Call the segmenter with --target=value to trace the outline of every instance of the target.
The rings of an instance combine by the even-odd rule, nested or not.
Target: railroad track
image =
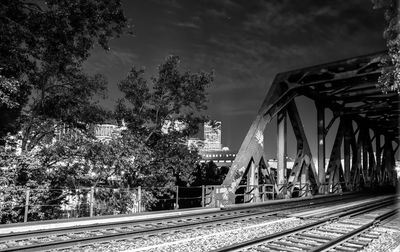
[[[211,252],[243,251],[250,252],[283,251],[353,251],[358,251],[364,248],[374,240],[379,238],[380,234],[373,231],[373,227],[380,222],[398,213],[395,199],[390,199],[386,201],[370,204],[335,214],[311,223],[273,234],[260,237],[217,249]]]
[[[289,204],[290,206],[279,207],[279,210],[275,209],[255,208],[257,209],[227,210],[211,214],[199,214],[177,218],[178,217],[171,217],[147,221],[140,221],[124,222],[109,224],[102,224],[90,225],[82,227],[62,228],[10,234],[4,235],[0,235],[0,252],[21,251],[39,251],[66,248],[76,246],[84,246],[89,244],[117,240],[131,239],[136,237],[140,238],[169,233],[179,232],[183,232],[188,229],[200,229],[206,227],[208,228],[232,222],[255,220],[262,222],[274,218],[277,218],[272,216],[279,214],[284,210],[288,210],[296,208],[305,210],[308,206],[301,206],[297,204]],[[313,208],[319,205],[336,204],[338,199],[333,198],[328,200],[320,200],[316,201],[312,204]],[[346,200],[354,200],[350,196]]]

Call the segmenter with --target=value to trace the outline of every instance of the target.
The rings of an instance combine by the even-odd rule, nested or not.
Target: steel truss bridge
[[[306,190],[300,184],[307,185],[307,190],[314,194],[320,194],[336,192],[353,191],[360,187],[394,186],[397,182],[395,167],[395,154],[399,146],[399,95],[395,93],[383,93],[376,85],[383,68],[381,58],[388,57],[386,51],[282,73],[276,76],[255,119],[252,124],[228,173],[221,187],[215,188],[215,204],[234,204],[239,188],[243,188],[252,195],[244,202],[258,202],[264,193],[260,184],[260,176],[267,178],[278,198],[287,198],[293,195],[294,190]],[[317,156],[318,164],[314,164],[309,144],[295,100],[298,96],[304,96],[313,100],[316,106],[318,151]],[[264,128],[275,118],[277,118],[277,166],[275,177],[266,164],[266,157],[263,145]],[[287,120],[288,116],[297,142],[297,155],[289,173],[286,160],[287,138]],[[325,162],[326,136],[335,120],[339,122],[327,168]],[[328,122],[324,121],[326,108],[333,112],[333,118]]]

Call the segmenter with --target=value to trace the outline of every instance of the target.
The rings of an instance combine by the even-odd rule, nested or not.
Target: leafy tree
[[[382,64],[385,66],[393,66],[393,68],[385,68],[382,72],[382,74],[379,78],[378,83],[381,89],[385,92],[392,91],[397,91],[400,95],[400,25],[399,12],[400,8],[398,0],[372,0],[375,9],[384,9],[385,18],[387,22],[387,26],[382,36],[386,39],[389,53],[389,58],[382,59]]]
[[[197,152],[188,150],[185,142],[188,137],[198,132],[200,123],[207,120],[203,113],[206,109],[207,96],[206,89],[213,80],[212,73],[201,72],[197,73],[192,73],[188,71],[181,72],[179,68],[179,57],[170,55],[158,68],[158,74],[149,81],[144,78],[144,70],[139,70],[134,67],[125,79],[120,82],[119,86],[125,97],[117,103],[116,113],[118,120],[124,120],[127,124],[128,129],[126,135],[131,136],[143,143],[135,157],[139,157],[144,150],[151,150],[149,163],[143,166],[139,165],[135,167],[136,171],[125,172],[126,183],[132,185],[133,177],[143,176],[144,185],[156,187],[169,187],[173,189],[175,185],[189,185],[194,179],[193,172],[199,159]],[[158,194],[163,196],[164,191]]]
[[[23,90],[24,88],[19,81],[14,78],[6,78],[0,74],[0,112],[1,116],[0,125],[0,146],[6,144],[2,136],[5,136],[8,132],[12,133],[16,133],[16,129],[18,128],[17,119],[20,111],[24,102],[26,95]]]
[[[91,162],[100,163],[93,155],[96,150],[100,156],[105,149],[91,142],[93,138],[88,127],[92,123],[101,122],[108,115],[94,100],[105,95],[106,80],[100,75],[90,76],[83,73],[82,64],[89,56],[91,49],[97,44],[108,51],[108,42],[129,30],[129,25],[122,11],[121,2],[117,0],[80,0],[76,1],[60,0],[33,1],[15,0],[6,0],[0,2],[0,30],[1,34],[0,45],[0,136],[2,148],[0,162],[2,180],[0,184],[8,188],[26,189],[46,188],[36,200],[50,204],[60,205],[65,195],[59,192],[53,192],[47,188],[68,188],[71,181],[81,185],[98,183],[102,179],[88,178],[87,174],[77,181],[70,177],[76,177],[91,168]],[[16,155],[16,151],[6,151],[5,147],[15,146],[19,139],[22,143],[22,155]],[[34,217],[41,219],[46,218],[46,213],[50,214],[55,209],[42,209],[43,216]],[[61,138],[57,145],[53,140],[55,135],[62,136],[68,135],[70,139]],[[14,134],[21,131],[17,138],[11,139],[5,136],[10,132]],[[18,200],[3,193],[4,199]],[[9,217],[15,216],[16,209]],[[109,160],[102,160],[107,165]],[[67,161],[72,163],[66,166]]]
[[[28,151],[43,141],[47,142],[52,139],[56,131],[72,129],[88,130],[87,125],[103,121],[109,114],[105,111],[97,104],[93,100],[97,94],[104,94],[106,82],[101,75],[96,75],[92,77],[82,74],[78,76],[70,76],[64,83],[57,86],[55,85],[50,89],[46,91],[47,93],[44,99],[35,100],[31,106],[31,110],[28,114],[21,116],[22,126],[22,151]]]
[[[22,221],[24,216],[25,194],[28,187],[31,192],[28,220],[47,219],[60,215],[60,204],[63,198],[62,191],[51,190],[49,187],[51,183],[45,169],[42,166],[42,161],[38,153],[39,149],[37,148],[24,155],[16,155],[16,151],[11,146],[16,146],[13,144],[6,149],[1,145],[0,150],[0,223],[8,223]],[[16,139],[8,139],[9,143]]]
[[[17,100],[16,100],[20,85],[20,84],[17,80],[13,79],[9,79],[4,77],[0,75],[0,104],[3,105],[8,108],[13,108],[18,106],[19,104]]]
[[[59,132],[57,140],[46,144],[41,143],[22,155],[16,155],[16,151],[11,149],[6,150],[2,147],[0,162],[0,175],[2,179],[0,185],[4,187],[0,197],[5,204],[1,206],[2,214],[2,222],[9,222],[20,221],[23,217],[24,209],[25,191],[28,187],[32,191],[31,199],[32,206],[29,217],[32,220],[55,218],[59,218],[61,214],[61,205],[68,195],[74,196],[80,195],[78,202],[85,207],[78,209],[78,215],[88,215],[88,193],[90,187],[97,187],[95,192],[96,204],[96,214],[113,214],[115,210],[126,212],[137,202],[133,201],[133,195],[129,190],[129,186],[151,186],[145,177],[153,174],[142,174],[137,167],[146,167],[150,159],[150,150],[146,154],[144,144],[128,135],[122,138],[114,138],[107,142],[96,140],[93,135],[89,134],[84,130],[75,129]],[[145,190],[141,193],[145,195],[143,203],[146,207],[150,207],[154,202],[154,196]],[[9,144],[14,139],[8,139],[8,146],[18,146]],[[126,181],[120,178],[127,172]],[[111,188],[119,188],[117,192]]]
[[[81,0],[77,1],[59,0],[42,0],[33,2],[20,0],[5,0],[0,3],[0,31],[2,35],[0,42],[0,74],[2,78],[0,84],[0,95],[9,89],[8,84],[15,80],[20,84],[19,89],[13,90],[18,92],[17,101],[10,103],[10,99],[5,99],[9,104],[18,105],[13,107],[8,106],[4,103],[0,104],[0,110],[7,122],[1,123],[0,138],[13,127],[24,130],[23,145],[28,147],[28,142],[37,143],[48,130],[38,133],[42,125],[35,119],[47,120],[46,124],[63,122],[75,128],[79,122],[86,122],[86,114],[92,116],[100,108],[88,102],[95,95],[104,90],[104,81],[97,77],[88,77],[82,73],[82,64],[88,57],[93,46],[97,44],[107,50],[109,40],[119,36],[129,28],[119,0]],[[22,117],[19,116],[23,107],[26,112]],[[70,116],[77,111],[83,111],[76,116]],[[90,85],[84,86],[88,80]],[[79,99],[75,99],[78,93]],[[28,96],[31,102],[28,104]]]
[[[213,161],[209,161],[209,162],[198,164],[195,171],[194,170],[195,180],[193,184],[198,186],[203,185],[221,185],[225,177],[229,170],[229,168],[224,166],[222,167],[218,167]]]

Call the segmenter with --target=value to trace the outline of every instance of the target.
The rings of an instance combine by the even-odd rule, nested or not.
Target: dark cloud
[[[191,22],[177,22],[173,24],[177,25],[175,26],[187,28],[200,29],[200,26],[198,24]]]
[[[151,0],[149,1],[153,2],[160,7],[165,8],[182,9],[184,8],[182,4],[179,1],[175,0]]]

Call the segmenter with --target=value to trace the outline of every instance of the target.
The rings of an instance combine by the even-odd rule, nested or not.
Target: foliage
[[[37,86],[44,85],[48,75],[55,77],[79,66],[89,55],[89,51],[97,41],[104,49],[108,49],[109,39],[117,37],[125,31],[128,25],[123,13],[120,1],[116,0],[111,1],[99,0],[82,1],[52,0],[31,2],[19,0],[6,0],[1,2],[0,15],[1,21],[2,39],[0,43],[0,49],[2,54],[1,65],[6,77],[12,76],[16,78],[21,74],[34,75],[35,78],[38,72],[42,73],[37,77],[39,81],[33,84]]]
[[[4,189],[0,196],[4,203],[0,207],[2,211],[2,223],[21,221],[23,217],[25,200],[25,193],[27,189],[31,189],[30,211],[29,220],[37,220],[58,218],[62,215],[61,206],[66,201],[68,196],[72,196],[73,202],[84,207],[78,207],[78,216],[84,216],[88,214],[88,193],[91,187],[97,187],[95,195],[95,208],[99,208],[95,214],[113,214],[116,209],[125,213],[133,208],[132,194],[127,192],[118,194],[108,193],[99,188],[123,187],[120,170],[135,170],[135,165],[142,164],[141,160],[147,161],[147,156],[143,154],[136,159],[134,164],[132,158],[136,153],[137,148],[136,141],[118,139],[114,139],[107,143],[95,140],[91,135],[83,131],[76,130],[65,132],[59,135],[57,140],[49,144],[38,146],[29,151],[24,152],[23,155],[16,155],[15,149],[1,150],[0,167],[0,175],[2,179],[0,185]],[[154,198],[146,197],[143,203],[147,208],[154,202]],[[140,181],[136,181],[133,185],[137,186]],[[8,146],[13,146],[10,139]],[[148,193],[144,191],[142,195]]]
[[[36,135],[41,126],[36,119],[47,119],[46,124],[62,122],[72,127],[76,127],[78,121],[86,123],[86,118],[90,122],[94,115],[99,111],[99,107],[90,102],[92,97],[104,91],[105,83],[99,76],[89,77],[82,73],[82,62],[88,58],[91,49],[96,43],[108,51],[108,40],[118,37],[130,28],[122,10],[120,0],[101,0],[75,1],[59,0],[41,1],[5,0],[0,3],[0,29],[2,36],[0,43],[0,73],[2,77],[0,91],[7,90],[7,84],[15,80],[21,83],[18,96],[18,107],[12,108],[1,105],[0,110],[5,116],[6,122],[1,123],[0,138],[13,127],[24,131],[23,143],[24,147],[30,142],[38,143],[37,139],[29,138]],[[70,119],[75,112],[80,112],[75,120]],[[23,116],[19,116],[23,107],[26,112]]]
[[[52,191],[47,188],[69,188],[77,184],[92,184],[97,182],[96,178],[88,178],[87,173],[78,181],[73,179],[88,170],[88,161],[83,162],[84,158],[91,158],[91,162],[99,162],[90,154],[101,148],[93,144],[89,145],[91,134],[88,125],[99,122],[109,116],[94,100],[105,95],[106,80],[100,75],[90,76],[83,73],[82,64],[89,56],[91,49],[97,44],[108,51],[109,40],[118,37],[129,29],[129,25],[125,17],[119,0],[96,0],[74,1],[60,0],[38,1],[6,0],[0,2],[0,29],[1,33],[0,48],[0,109],[1,116],[0,125],[0,146],[12,147],[17,145],[15,141],[21,141],[21,150],[1,151],[2,182],[10,189],[5,191],[32,189],[37,191],[31,199],[41,205],[56,205],[40,207],[39,215],[30,214],[30,218],[43,219],[58,214],[59,207],[65,198],[65,191]],[[16,204],[25,197],[16,197],[11,200],[10,194],[3,192],[5,203]],[[2,216],[2,221],[15,221],[16,216],[22,216],[13,209],[8,217]],[[18,137],[14,142],[4,138],[9,133],[16,135],[18,131]],[[57,135],[60,141],[56,145],[53,138]],[[66,162],[71,162],[66,167]]]
[[[69,77],[67,81],[62,84],[55,86],[48,90],[43,100],[36,100],[32,105],[30,113],[21,117],[23,122],[22,129],[22,151],[28,151],[40,143],[53,137],[57,130],[64,130],[75,129],[86,130],[88,124],[92,124],[102,121],[110,115],[97,104],[92,101],[96,94],[104,93],[106,83],[104,79],[101,75],[96,75],[92,77],[82,74],[78,76]]]
[[[117,113],[120,119],[125,119],[130,130],[139,130],[146,135],[146,140],[150,140],[153,135],[160,135],[162,131],[171,132],[178,138],[188,136],[197,132],[199,123],[204,121],[205,117],[198,114],[206,109],[206,89],[213,78],[211,73],[202,72],[194,74],[188,72],[180,73],[178,68],[179,66],[179,57],[175,56],[170,56],[166,60],[158,69],[158,77],[151,77],[151,83],[147,82],[144,77],[144,70],[133,67],[126,78],[119,85],[120,89],[125,95],[124,99],[120,100],[117,106]],[[126,106],[128,102],[131,106]]]
[[[194,181],[193,172],[199,159],[197,151],[189,151],[185,143],[188,137],[198,132],[200,123],[205,121],[206,117],[202,114],[206,107],[207,96],[206,89],[213,79],[212,73],[201,72],[197,73],[192,73],[188,71],[181,73],[179,69],[179,57],[170,55],[158,68],[157,76],[147,81],[144,76],[144,70],[133,68],[125,79],[120,82],[119,86],[125,97],[117,103],[116,114],[118,120],[124,120],[127,124],[128,129],[125,134],[135,138],[144,144],[138,151],[138,157],[142,151],[150,150],[150,162],[144,166],[138,165],[139,173],[126,172],[124,178],[128,185],[132,185],[133,177],[143,176],[142,186],[152,186],[155,196],[161,196],[165,194],[166,190],[157,190],[156,187],[169,187],[172,191],[176,185],[188,185]]]
[[[400,95],[400,27],[399,10],[400,6],[397,0],[373,0],[374,8],[377,9],[384,9],[385,18],[387,22],[387,26],[382,36],[387,40],[387,44],[389,56],[389,58],[382,59],[383,66],[391,66],[394,68],[384,68],[380,77],[378,81],[379,86],[385,93],[391,91],[397,91]]]
[[[120,0],[81,0],[77,1],[55,0],[30,2],[21,0],[13,1],[7,0],[0,3],[0,28],[2,35],[0,42],[0,82],[0,111],[7,122],[0,124],[0,139],[8,132],[18,133],[14,139],[7,138],[1,154],[0,163],[2,180],[0,184],[14,190],[23,191],[29,188],[37,192],[32,198],[38,208],[32,208],[38,215],[30,214],[30,218],[39,219],[52,218],[60,213],[62,204],[71,193],[79,193],[83,195],[78,201],[87,204],[88,193],[81,193],[80,188],[102,187],[127,189],[142,186],[147,197],[146,207],[151,207],[159,195],[172,194],[175,185],[191,183],[194,178],[192,173],[198,158],[197,152],[187,150],[185,139],[198,131],[198,125],[206,119],[201,113],[206,109],[206,88],[212,80],[212,73],[180,73],[178,57],[171,56],[159,67],[157,76],[147,81],[144,77],[144,71],[133,68],[126,79],[121,82],[119,87],[125,96],[118,104],[115,115],[119,122],[126,121],[128,127],[120,136],[106,142],[98,141],[93,136],[93,125],[115,116],[106,112],[95,102],[96,98],[105,96],[106,81],[101,75],[89,76],[83,73],[82,64],[88,57],[91,50],[96,43],[108,51],[108,41],[126,32],[129,26],[122,12]],[[98,206],[104,206],[104,212],[110,213],[110,209],[117,207],[123,212],[131,209],[135,202],[130,194],[111,194],[96,192]],[[13,197],[10,193],[2,192],[1,196],[5,203],[15,207],[2,218],[2,222],[21,220],[22,210],[14,206],[24,204],[24,194]],[[54,192],[47,188],[60,188]],[[21,145],[20,151],[14,148]],[[158,189],[166,186],[170,189]],[[10,152],[6,148],[15,149]]]
[[[14,108],[18,106],[19,104],[17,100],[16,99],[17,95],[19,92],[20,84],[17,80],[5,78],[5,77],[0,75],[0,106],[4,106],[8,108]]]
[[[52,184],[46,172],[41,165],[41,160],[37,148],[23,155],[16,155],[14,150],[1,147],[0,168],[0,175],[1,179],[0,188],[0,223],[9,223],[23,220],[26,192],[28,188],[31,192],[28,220],[47,219],[55,217],[60,214],[60,204],[64,198],[62,191],[56,191],[48,189]]]
[[[221,167],[219,168],[214,162],[210,161],[210,162],[198,164],[194,173],[195,177],[195,181],[194,181],[193,185],[218,185],[222,184],[223,181],[225,177],[229,170],[229,168],[227,167]]]
[[[177,70],[178,64],[177,57],[167,59],[166,65],[160,66],[161,77],[151,79],[158,83],[141,99],[133,99],[139,92],[126,93],[126,100],[119,103],[117,117],[128,121],[127,128],[107,141],[99,141],[94,137],[92,124],[98,119],[90,120],[90,116],[74,108],[91,107],[91,103],[86,103],[85,99],[91,91],[97,88],[98,79],[93,79],[93,85],[89,76],[77,80],[74,88],[66,88],[61,96],[54,93],[45,101],[47,114],[30,119],[31,130],[23,130],[21,136],[8,139],[7,146],[15,150],[4,151],[0,166],[5,168],[2,175],[7,178],[8,188],[37,190],[34,201],[39,205],[30,210],[43,214],[38,215],[30,214],[30,219],[47,219],[61,214],[60,205],[71,195],[81,195],[75,200],[84,207],[78,210],[79,215],[88,214],[88,188],[96,187],[95,213],[100,214],[112,214],[116,208],[121,213],[133,211],[138,202],[136,194],[129,193],[130,188],[142,187],[143,204],[147,209],[155,206],[158,197],[172,196],[176,185],[187,184],[193,182],[193,170],[198,160],[197,152],[189,151],[185,143],[186,136],[195,132],[197,125],[194,123],[206,118],[200,114],[199,108],[205,108],[205,87],[212,79],[211,74],[180,74]],[[13,212],[7,211],[2,221],[13,221],[22,220],[23,208],[13,208]],[[14,198],[9,194],[3,194],[5,202],[9,204],[16,200],[20,206],[24,205],[24,194]],[[196,95],[192,93],[179,96],[175,94],[176,90],[192,90],[197,86],[201,92]],[[135,78],[124,82],[125,91],[137,89]],[[164,126],[167,120],[182,120],[184,127],[180,128],[173,125]],[[22,141],[22,155],[16,155],[17,141]],[[29,136],[24,147],[25,132],[35,135]],[[137,104],[144,107],[140,110],[135,109]],[[171,85],[175,87],[166,88],[161,85]],[[53,191],[47,188],[58,188],[61,190]],[[109,192],[99,188],[111,188]],[[169,106],[171,110],[166,110],[163,106]],[[51,206],[38,206],[40,205],[53,205],[54,213]],[[79,124],[81,120],[90,123]],[[68,102],[77,103],[75,107]],[[120,187],[119,193],[113,192]],[[80,126],[72,128],[68,125]],[[129,98],[132,103],[128,103]]]
[[[0,71],[0,112],[1,116],[0,125],[0,145],[4,145],[5,141],[1,138],[9,132],[15,134],[19,126],[17,121],[19,113],[21,110],[26,96],[26,92],[28,91],[27,87],[24,82],[19,81],[14,78],[7,78],[1,75],[1,68]]]

